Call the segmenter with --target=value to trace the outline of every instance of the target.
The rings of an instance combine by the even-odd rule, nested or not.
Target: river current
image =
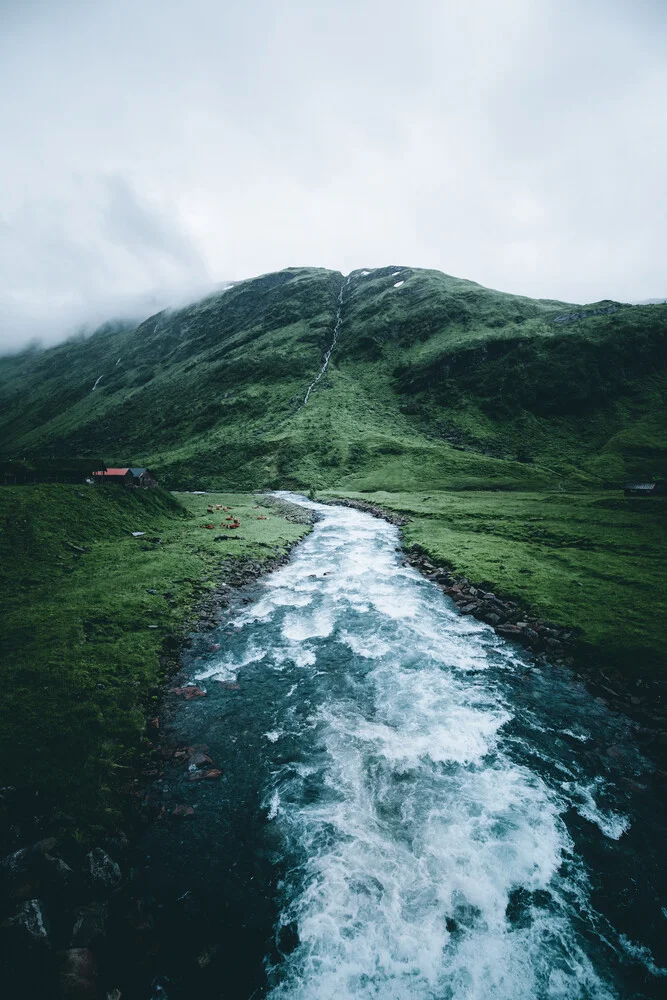
[[[171,780],[170,795],[195,806],[196,820],[158,825],[149,844],[149,876],[166,909],[182,907],[225,941],[199,963],[207,969],[199,995],[178,986],[178,975],[156,987],[155,996],[267,997],[271,1000],[517,1000],[667,996],[665,806],[654,793],[655,768],[631,720],[613,713],[569,672],[540,664],[472,618],[462,616],[440,589],[403,563],[397,528],[368,514],[281,495],[318,512],[321,518],[288,564],[256,585],[247,604],[191,652],[186,679],[207,688],[208,698],[180,705],[172,726],[181,741],[203,746],[224,772],[220,782],[189,782],[186,767]]]

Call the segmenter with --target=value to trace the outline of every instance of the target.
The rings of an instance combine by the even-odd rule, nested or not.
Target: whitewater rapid
[[[667,984],[648,947],[614,924],[613,909],[601,913],[593,899],[592,863],[614,871],[632,839],[631,797],[613,781],[618,759],[605,756],[599,734],[622,748],[623,773],[638,776],[649,766],[632,745],[630,723],[614,717],[568,674],[537,667],[487,626],[461,614],[436,586],[402,562],[397,528],[368,514],[281,494],[319,512],[321,519],[288,564],[262,582],[254,601],[219,630],[221,650],[192,663],[191,677],[212,692],[218,681],[221,701],[194,707],[210,747],[223,729],[230,749],[245,740],[244,764],[280,874],[275,887],[274,947],[265,954],[266,994],[273,1000],[525,1000],[660,995],[655,983]],[[253,685],[254,706],[234,723],[233,686]],[[623,993],[623,982],[647,985],[647,992]],[[243,799],[242,776],[233,775],[234,794]],[[209,808],[222,791],[211,790]]]

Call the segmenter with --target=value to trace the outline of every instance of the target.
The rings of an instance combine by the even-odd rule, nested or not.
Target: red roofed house
[[[97,471],[93,473],[93,479],[97,482],[107,482],[118,483],[123,485],[139,487],[150,487],[157,486],[157,479],[151,471],[143,467],[124,467],[120,468],[108,468],[103,471]]]
[[[106,482],[117,483],[130,486],[134,485],[134,477],[131,470],[128,466],[127,468],[108,468],[104,471],[93,472],[93,479],[97,482]]]

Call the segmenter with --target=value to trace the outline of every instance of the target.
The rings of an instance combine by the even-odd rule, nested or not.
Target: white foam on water
[[[575,732],[570,729],[563,729],[559,731],[564,735],[569,736],[579,741],[583,742],[587,742],[591,737],[587,734],[579,732]]]
[[[443,703],[428,698],[433,692],[431,677],[417,702],[406,732],[397,719],[371,724],[349,704],[345,711],[325,710],[320,720],[329,758],[323,784],[330,791],[319,802],[294,805],[294,790],[284,782],[292,804],[278,819],[288,843],[299,845],[306,859],[282,918],[298,924],[299,943],[282,970],[286,977],[270,994],[275,999],[400,997],[409,1000],[426,997],[531,999],[537,996],[579,997],[584,980],[595,987],[595,997],[609,996],[573,939],[566,918],[538,913],[531,928],[512,932],[505,915],[511,889],[547,890],[572,844],[559,817],[560,803],[533,774],[500,758],[484,765],[481,757],[490,750],[502,719],[484,711],[470,712],[457,732],[444,737]],[[410,727],[430,703],[425,734],[417,740]],[[470,726],[476,728],[476,739],[470,743]],[[560,983],[546,984],[555,973]]]
[[[260,662],[267,656],[267,650],[259,648],[255,644],[250,644],[246,651],[237,659],[226,657],[209,662],[208,666],[194,675],[194,679],[198,681],[208,679],[225,681],[230,680],[236,680],[239,671],[244,667],[252,663]]]
[[[282,634],[287,639],[300,642],[308,639],[319,638],[324,638],[330,635],[334,626],[334,617],[331,609],[326,609],[307,614],[290,614],[285,617],[282,628]]]
[[[620,933],[619,940],[625,952],[633,959],[641,963],[653,975],[657,977],[667,977],[667,969],[656,965],[651,952],[648,947],[638,944],[632,941],[624,935]]]
[[[270,601],[274,608],[283,606],[290,607],[305,607],[312,603],[313,598],[313,594],[295,592],[286,588],[274,589],[271,594]]]
[[[274,790],[268,803],[269,804],[264,804],[264,808],[267,809],[267,819],[272,820],[276,818],[280,805],[280,798],[277,790]]]
[[[495,687],[490,668],[525,671],[527,663],[484,624],[460,615],[448,598],[410,567],[401,566],[397,528],[355,510],[324,506],[298,497],[298,502],[323,515],[292,561],[262,583],[258,600],[238,616],[233,640],[246,648],[201,672],[202,677],[256,663],[268,672],[293,663],[306,671],[310,699],[315,677],[327,694],[313,703],[307,721],[297,721],[296,683],[286,693],[291,702],[276,714],[263,738],[271,744],[285,735],[300,737],[301,759],[279,766],[266,785],[261,802],[290,863],[282,887],[280,924],[296,924],[299,943],[270,973],[270,1000],[610,1000],[614,995],[591,963],[577,923],[590,909],[586,868],[577,858],[563,816],[571,804],[615,840],[629,827],[625,816],[598,808],[595,797],[602,789],[574,780],[553,788],[533,769],[515,761],[518,740],[505,738],[512,712]],[[527,920],[512,922],[507,907],[517,889],[526,895]],[[530,893],[546,896],[548,904],[535,902]],[[576,726],[565,733],[583,741]]]
[[[506,658],[505,669],[517,669],[517,655],[481,623],[460,616],[445,597],[410,568],[400,566],[395,550],[396,530],[355,511],[321,508],[325,518],[301,547],[301,565],[289,567],[289,585],[308,585],[307,572],[325,553],[334,557],[332,574],[315,580],[317,598],[306,614],[286,613],[281,633],[292,639],[327,640],[330,653],[317,672],[348,672],[356,687],[324,702],[311,721],[323,756],[310,771],[291,765],[275,774],[265,801],[290,854],[303,859],[286,878],[281,923],[297,923],[299,944],[272,974],[271,1000],[442,1000],[523,1000],[614,996],[595,971],[574,930],[566,899],[575,897],[581,910],[587,906],[585,870],[573,860],[573,845],[561,817],[569,803],[534,773],[506,756],[500,736],[512,713],[483,682],[490,656]],[[526,926],[512,927],[507,916],[508,900],[515,889],[549,892],[550,907],[532,907]],[[351,655],[369,667],[359,677],[346,657]],[[565,888],[560,873],[566,859],[574,872]],[[343,658],[335,655],[336,643],[347,652]]]
[[[391,644],[380,637],[376,635],[355,635],[344,630],[339,636],[339,640],[351,650],[359,656],[370,659],[377,659],[387,654],[391,651]]]
[[[608,810],[604,810],[597,804],[595,796],[604,788],[600,779],[588,784],[581,782],[565,782],[562,786],[571,798],[574,807],[580,816],[595,824],[606,837],[613,840],[618,840],[630,829],[630,821],[627,816]]]

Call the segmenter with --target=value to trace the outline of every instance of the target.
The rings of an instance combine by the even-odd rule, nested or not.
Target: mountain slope
[[[241,283],[190,307],[152,317],[134,329],[110,324],[87,339],[0,359],[0,434],[4,456],[102,454],[108,463],[133,462],[154,466],[166,485],[246,488],[284,485],[392,490],[414,481],[424,487],[529,487],[561,483],[580,484],[667,474],[665,413],[667,305],[632,306],[606,302],[584,307],[505,294],[433,271],[391,267],[344,276],[324,269],[293,268]],[[331,342],[342,287],[341,330],[327,370],[304,407],[302,402]]]

